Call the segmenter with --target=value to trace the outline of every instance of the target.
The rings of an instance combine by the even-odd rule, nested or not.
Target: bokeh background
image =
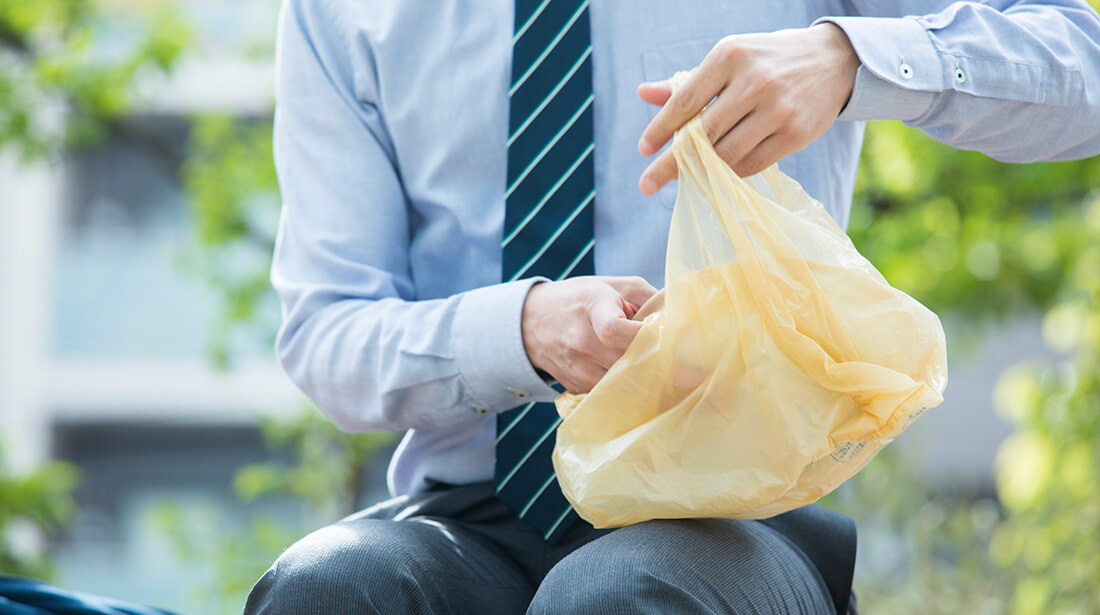
[[[0,572],[42,577],[63,585],[192,613],[239,613],[248,588],[278,553],[298,536],[385,496],[384,468],[397,434],[341,435],[281,375],[270,349],[279,311],[266,279],[279,203],[271,157],[272,65],[277,0],[0,0]],[[856,518],[862,530],[856,586],[866,613],[1100,614],[1100,160],[1019,166],[949,149],[898,123],[873,123],[868,130],[849,234],[889,280],[942,315],[949,337],[951,379],[944,402],[826,502]]]

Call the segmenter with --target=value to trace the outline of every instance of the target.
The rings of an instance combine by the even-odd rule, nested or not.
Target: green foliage
[[[1100,613],[1100,552],[1093,537],[1100,536],[1100,269],[1084,258],[1075,280],[1090,288],[1087,300],[1060,306],[1048,314],[1045,328],[1049,339],[1071,340],[1076,337],[1076,359],[1061,364],[1020,366],[1002,377],[996,396],[999,411],[1016,425],[1016,432],[1000,449],[997,461],[999,495],[1010,515],[993,537],[990,551],[997,562],[1012,571],[1013,613],[1024,615],[1043,613]],[[1100,248],[1100,241],[1089,247]]]
[[[1068,273],[1090,240],[1090,230],[1081,226],[1081,203],[1100,187],[1100,158],[1070,163],[1003,164],[976,153],[952,149],[902,125],[892,123],[869,126],[849,231],[858,247],[896,287],[902,288],[936,311],[976,322],[1049,307],[1060,298]]]
[[[1005,377],[999,397],[1018,401],[998,403],[1018,426],[1017,435],[1003,447],[998,468],[1000,503],[937,490],[922,481],[918,469],[889,449],[830,501],[859,521],[866,550],[876,567],[863,568],[855,581],[865,612],[909,612],[918,606],[931,613],[995,613],[1096,612],[1100,584],[1096,550],[1080,537],[1100,534],[1097,420],[1100,415],[1094,381],[1100,365],[1082,358],[1070,365],[1019,368]],[[868,130],[849,231],[858,247],[892,282],[938,312],[969,325],[964,331],[977,338],[988,323],[1039,310],[1048,311],[1044,333],[1052,349],[1094,357],[1098,343],[1096,288],[1100,285],[1100,158],[1073,163],[1002,164],[976,153],[953,150],[899,124],[875,123]],[[248,191],[233,188],[245,184],[266,199],[274,188],[267,125],[210,118],[209,136],[201,136],[202,163],[189,166],[189,185],[196,189],[199,234],[214,249],[243,244],[259,253],[268,247],[255,237],[260,227],[249,223]],[[267,287],[212,278],[230,298],[223,326],[248,327]],[[306,484],[267,465],[243,470],[237,484],[246,493],[276,485]],[[266,275],[267,261],[256,257],[254,281]],[[895,557],[882,557],[882,550],[894,550]]]
[[[869,126],[850,229],[855,242],[892,283],[938,311],[973,325],[1039,310],[1046,312],[1042,333],[1049,347],[1074,359],[1050,364],[1020,365],[1003,376],[995,397],[999,411],[1016,426],[1016,433],[1000,448],[996,471],[1000,507],[931,490],[893,451],[881,456],[833,499],[833,504],[858,519],[866,540],[901,540],[897,568],[870,570],[856,581],[866,612],[908,612],[917,606],[931,613],[1100,613],[1100,554],[1089,537],[1100,535],[1100,290],[1100,157],[1079,162],[1006,165],[971,152],[955,151],[896,123]]]
[[[274,461],[243,466],[235,475],[233,488],[242,505],[277,496],[306,504],[300,523],[289,525],[263,515],[252,515],[243,530],[219,533],[197,543],[192,537],[205,535],[195,525],[194,515],[185,516],[180,508],[166,503],[158,513],[157,523],[171,536],[182,559],[210,569],[210,578],[192,593],[192,601],[205,612],[238,612],[248,589],[282,550],[304,534],[363,507],[364,474],[378,448],[392,441],[393,434],[348,434],[341,431],[311,406],[292,419],[259,419],[266,444],[274,451],[289,452],[293,463]],[[268,347],[277,323],[266,319],[265,305],[274,302],[268,276],[280,201],[273,163],[271,117],[245,118],[223,115],[195,116],[183,177],[195,217],[195,231],[199,250],[189,261],[190,267],[219,293],[222,305],[210,336],[211,358],[221,367],[231,363],[237,340],[242,336]],[[217,515],[207,512],[201,525],[217,528]]]
[[[113,4],[107,0],[0,0],[0,150],[13,150],[26,160],[56,155],[67,149],[91,144],[109,130],[114,120],[129,111],[135,87],[144,77],[170,70],[190,40],[190,30],[167,6],[150,4],[127,13],[127,18],[107,14]],[[0,455],[0,571],[48,579],[53,570],[45,550],[18,548],[17,533],[30,542],[41,542],[73,516],[76,508],[70,494],[78,479],[76,468],[64,463],[47,463],[24,475],[14,475],[5,468]],[[130,35],[136,37],[125,53],[116,53],[115,38]]]
[[[243,502],[250,502],[261,496],[284,494],[305,501],[315,510],[345,515],[355,512],[363,506],[364,472],[378,448],[392,441],[392,434],[384,433],[349,434],[340,430],[317,410],[311,407],[287,421],[262,417],[260,426],[265,440],[273,450],[290,449],[295,463],[291,466],[274,462],[244,466],[238,473],[234,481],[234,489]]]
[[[60,462],[44,464],[24,474],[16,474],[5,465],[0,455],[0,573],[49,579],[54,573],[46,551],[32,547],[28,549],[21,548],[14,534],[21,533],[33,540],[58,530],[75,513],[75,504],[70,494],[78,480],[78,470],[69,464]]]
[[[185,508],[173,502],[164,501],[145,519],[157,533],[168,538],[170,547],[181,561],[200,573],[201,580],[187,590],[187,598],[197,613],[234,615],[240,613],[250,588],[284,549],[311,529],[300,525],[288,525],[263,516],[257,517],[242,525],[227,525],[227,515],[213,507]]]
[[[278,189],[272,158],[272,135],[270,117],[255,120],[222,115],[205,115],[194,118],[188,156],[183,172],[185,188],[190,196],[195,216],[195,230],[200,248],[192,257],[191,268],[217,291],[221,304],[210,339],[211,356],[217,365],[225,366],[230,359],[234,332],[241,331],[260,340],[266,348],[277,323],[264,318],[263,306],[274,302],[268,278],[279,204]]]
[[[390,433],[352,434],[342,432],[311,406],[294,417],[289,419],[262,418],[260,426],[266,444],[273,454],[289,454],[290,462],[276,460],[243,466],[233,480],[234,491],[248,515],[245,524],[234,524],[223,512],[212,509],[192,510],[168,501],[161,503],[149,520],[170,542],[180,560],[203,572],[201,582],[189,592],[197,613],[239,613],[249,589],[284,549],[307,533],[364,507],[365,472],[380,448],[393,441]],[[250,510],[248,505],[271,498],[306,504],[295,524]]]
[[[108,16],[112,3],[105,0],[0,0],[0,62],[5,67],[0,73],[0,145],[14,147],[26,159],[59,153],[63,148],[90,144],[103,136],[113,120],[129,110],[135,88],[142,78],[171,69],[190,40],[190,30],[169,6],[151,3],[138,9]],[[114,38],[136,36],[137,44],[127,45],[121,54]],[[56,113],[43,113],[53,107]]]
[[[1003,575],[988,553],[988,544],[1002,516],[997,504],[989,500],[938,490],[922,476],[915,461],[889,446],[854,479],[823,500],[823,504],[856,518],[859,527],[862,558],[854,584],[862,613],[909,613],[917,608],[931,615],[978,614],[1003,614],[1007,608]]]
[[[923,483],[915,465],[889,449],[830,500],[857,519],[873,566],[856,579],[864,612],[997,613],[1100,613],[1100,552],[1093,544],[1100,533],[1100,185],[1100,160],[1008,166],[974,153],[955,151],[897,123],[869,126],[850,226],[853,240],[890,281],[940,313],[982,330],[981,324],[1036,310],[1045,311],[1044,336],[1051,347],[1071,358],[1059,363],[1018,366],[1005,375],[996,392],[997,409],[1016,425],[1016,433],[1001,449],[997,466],[999,503],[941,491]],[[143,78],[170,70],[192,40],[189,27],[160,2],[129,3],[125,15],[113,10],[115,0],[0,0],[0,144],[33,159],[99,139],[130,106]],[[248,587],[291,540],[362,505],[362,472],[388,435],[348,436],[312,410],[290,421],[263,421],[267,444],[290,460],[244,466],[234,480],[235,493],[248,511],[270,498],[290,498],[304,505],[299,523],[288,525],[256,513],[238,528],[216,509],[191,514],[168,503],[155,516],[182,558],[208,573],[195,599],[204,612],[237,612]],[[275,326],[264,307],[274,301],[267,280],[278,206],[269,117],[247,118],[212,115],[195,117],[184,179],[194,207],[197,249],[188,265],[216,289],[223,300],[210,351],[218,364],[228,364],[240,332],[267,343]],[[50,533],[71,516],[76,471],[63,464],[50,464],[22,477],[0,470],[0,536],[27,527]],[[43,577],[50,570],[46,558],[21,552],[7,539],[0,546],[0,570]]]

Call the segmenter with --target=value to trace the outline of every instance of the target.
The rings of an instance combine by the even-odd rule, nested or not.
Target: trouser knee
[[[258,581],[249,596],[244,611],[245,615],[274,615],[310,613],[371,615],[422,611],[427,600],[410,562],[397,556],[399,550],[386,548],[387,538],[359,528],[353,538],[337,524],[314,532],[291,546]]]
[[[558,563],[542,582],[528,611],[531,615],[546,613],[672,613],[687,614],[720,612],[786,615],[827,613],[833,611],[823,580],[795,548],[773,531],[759,524],[721,520],[685,520],[677,521],[652,521],[620,529],[578,549]]]

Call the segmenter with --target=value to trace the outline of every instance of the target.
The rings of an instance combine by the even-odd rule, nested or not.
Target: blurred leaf
[[[0,146],[12,147],[26,159],[59,154],[66,148],[89,145],[107,134],[114,120],[129,110],[138,78],[150,71],[168,72],[174,67],[191,39],[190,26],[168,5],[133,6],[123,14],[108,14],[110,8],[102,2],[85,0],[2,0],[0,4],[0,52],[4,60],[4,70],[0,75]],[[139,42],[121,55],[105,53],[113,28],[127,30],[138,34]],[[64,122],[59,122],[49,114],[57,104],[64,108]]]
[[[54,571],[47,552],[38,550],[28,552],[21,549],[12,534],[21,531],[29,531],[41,536],[48,536],[60,529],[73,515],[76,509],[71,493],[79,479],[78,470],[70,464],[59,462],[51,462],[35,468],[28,473],[14,474],[3,463],[3,451],[0,449],[0,574],[10,574],[49,579],[54,575]]]

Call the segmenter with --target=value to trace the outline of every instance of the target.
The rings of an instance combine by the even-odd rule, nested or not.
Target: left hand
[[[691,73],[685,85],[672,94],[667,82],[642,83],[637,92],[645,102],[662,107],[644,131],[638,145],[641,155],[655,154],[673,136],[674,132],[702,110],[702,125],[720,157],[739,175],[748,176],[762,171],[789,154],[805,148],[831,126],[850,97],[860,62],[845,33],[832,23],[824,23],[812,27],[757,34],[735,35],[723,38]],[[671,150],[667,150],[651,163],[638,182],[643,193],[650,196],[678,174]]]

